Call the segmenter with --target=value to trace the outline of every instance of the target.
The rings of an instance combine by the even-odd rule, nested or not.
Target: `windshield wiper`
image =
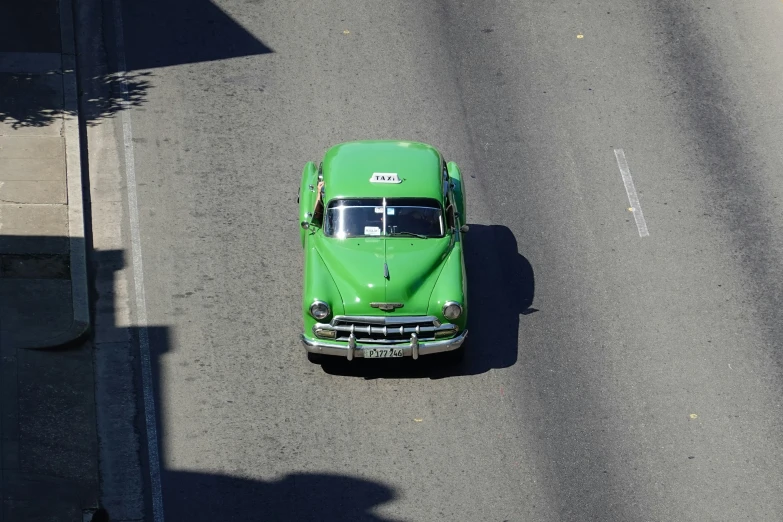
[[[416,237],[422,239],[427,239],[429,236],[424,235],[415,233],[408,231],[397,231],[393,232],[387,233],[387,236],[403,236]]]

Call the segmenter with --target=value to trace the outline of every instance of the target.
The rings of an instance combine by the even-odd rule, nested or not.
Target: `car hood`
[[[347,315],[426,315],[431,294],[452,243],[449,237],[424,239],[412,238],[357,238],[341,240],[323,237],[317,248],[320,255],[338,288]],[[372,307],[370,303],[400,303],[404,305],[393,312],[385,312]]]

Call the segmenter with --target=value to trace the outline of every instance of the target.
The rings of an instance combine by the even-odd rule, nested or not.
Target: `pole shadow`
[[[98,323],[95,329],[103,340],[130,338],[132,358],[132,380],[135,384],[141,449],[141,466],[145,473],[146,519],[152,519],[151,481],[146,463],[151,459],[159,461],[164,515],[167,520],[186,520],[190,522],[212,522],[218,520],[264,521],[335,521],[350,520],[370,522],[394,521],[371,512],[378,506],[395,500],[397,493],[387,485],[355,477],[337,474],[292,472],[275,480],[262,480],[225,474],[166,468],[165,442],[166,436],[164,420],[168,412],[163,408],[161,372],[161,359],[173,350],[171,329],[164,325],[150,325],[143,329],[135,326],[120,326],[112,305],[111,284],[97,282],[91,292],[97,317],[104,323],[113,322],[115,332]],[[154,447],[146,440],[148,414],[143,401],[143,367],[145,356],[141,350],[141,338],[148,344],[157,433]],[[91,251],[91,276],[112,279],[126,264],[126,255],[122,250]],[[123,506],[109,502],[93,516],[93,522],[106,522],[123,513]],[[105,360],[115,356],[104,352],[103,368],[120,368]],[[111,453],[129,452],[130,448],[111,448]],[[116,397],[115,401],[120,405],[126,398]],[[112,444],[113,440],[103,440],[102,445]],[[109,343],[104,350],[114,347],[116,343]],[[117,382],[108,388],[117,389]],[[113,379],[122,380],[116,374]]]
[[[10,212],[0,220],[5,227],[0,237],[0,397],[0,436],[3,460],[0,464],[0,492],[3,498],[1,519],[6,520],[51,520],[61,517],[75,519],[84,504],[95,505],[98,500],[99,482],[95,457],[97,446],[93,409],[93,378],[92,353],[83,341],[84,323],[74,321],[71,281],[70,243],[67,237],[39,235],[13,235],[35,216],[19,214],[16,220]],[[82,238],[74,238],[73,243],[76,250],[84,248]],[[13,210],[13,205],[6,205],[4,210]]]

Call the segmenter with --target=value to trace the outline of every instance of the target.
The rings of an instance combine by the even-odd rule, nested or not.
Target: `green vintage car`
[[[462,354],[467,334],[467,294],[462,239],[468,228],[465,224],[465,192],[457,163],[446,161],[436,149],[423,143],[400,141],[356,141],[336,145],[328,150],[319,166],[310,161],[304,167],[299,194],[301,237],[304,253],[303,315],[304,329],[302,339],[311,362],[324,363],[331,356],[354,358],[418,357],[443,352],[452,352],[448,357],[457,358]]]

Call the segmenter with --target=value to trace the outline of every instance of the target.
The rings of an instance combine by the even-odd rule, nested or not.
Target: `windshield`
[[[338,238],[407,235],[430,237],[444,237],[443,215],[439,204],[436,200],[427,198],[389,198],[383,199],[368,198],[337,200],[330,202],[324,217],[324,235]]]

